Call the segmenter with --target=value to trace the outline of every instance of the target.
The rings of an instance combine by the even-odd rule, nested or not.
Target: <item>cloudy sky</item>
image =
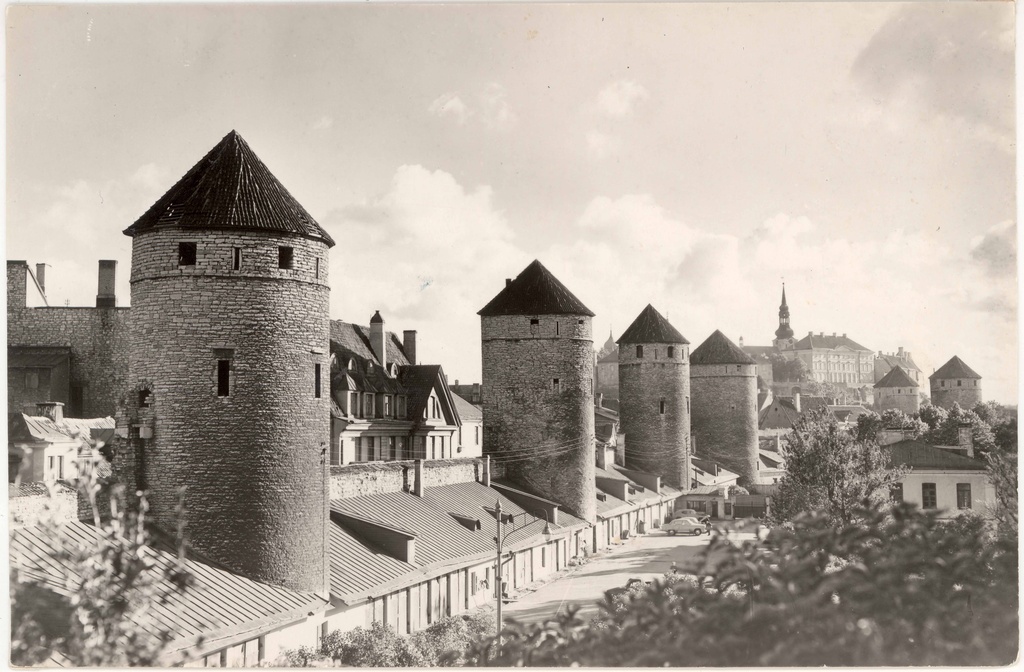
[[[908,348],[927,375],[956,353],[983,375],[987,398],[1017,402],[1017,322],[1013,4],[1004,2],[957,3],[412,6],[14,6],[7,14],[7,258],[46,263],[50,304],[93,305],[98,258],[119,260],[118,302],[127,305],[130,240],[121,233],[228,131],[235,129],[338,243],[331,253],[332,317],[365,324],[378,308],[391,330],[418,329],[422,362],[441,363],[452,380],[480,381],[479,309],[534,258],[538,258],[594,311],[598,342],[619,334],[650,301],[695,345],[717,328],[750,344],[769,344],[776,326],[781,282],[785,279],[795,332],[842,332],[874,351]]]

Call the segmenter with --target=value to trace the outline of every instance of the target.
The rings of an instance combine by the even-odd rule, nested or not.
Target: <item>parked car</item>
[[[672,520],[685,517],[694,518],[703,523],[710,521],[710,516],[692,509],[679,509],[681,510],[674,511],[671,516]]]
[[[664,525],[662,529],[670,535],[681,534],[690,534],[696,536],[705,532],[707,528],[706,524],[692,517],[682,517],[674,520]]]

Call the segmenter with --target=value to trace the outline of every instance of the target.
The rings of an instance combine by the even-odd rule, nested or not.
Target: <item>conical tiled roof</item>
[[[895,366],[877,383],[873,386],[876,388],[892,388],[915,387],[919,387],[919,384],[910,377],[903,368],[899,366]]]
[[[482,316],[514,315],[574,314],[594,317],[594,313],[587,308],[556,278],[536,259],[522,271],[515,279],[510,281],[478,314]]]
[[[929,379],[981,379],[981,376],[972,369],[957,356],[953,356],[950,360],[931,375]]]
[[[271,173],[236,131],[231,131],[133,224],[123,232],[130,236],[161,226],[174,226],[199,229],[249,229],[292,233],[319,239],[333,247],[334,241]]]
[[[668,343],[689,344],[688,340],[663,317],[652,305],[648,304],[633,322],[618,339],[618,344],[631,343]]]
[[[753,360],[719,330],[716,330],[699,346],[690,353],[690,365],[729,364],[756,364]]]

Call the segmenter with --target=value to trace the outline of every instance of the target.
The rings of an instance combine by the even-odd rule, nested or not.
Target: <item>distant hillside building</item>
[[[920,411],[920,405],[919,384],[900,366],[895,366],[878,382],[874,386],[875,393],[874,397],[876,409],[880,412],[891,409],[895,409],[910,415],[914,415]]]
[[[968,409],[983,401],[981,382],[981,376],[972,369],[957,356],[953,356],[949,361],[932,374],[929,378],[932,404],[948,409],[956,402],[962,407]]]
[[[660,476],[672,486],[688,489],[690,426],[690,395],[689,342],[649,303],[619,338],[619,412],[622,430],[625,435],[625,466]]]
[[[758,464],[757,393],[757,368],[755,362],[721,332],[717,330],[690,354],[690,383],[692,400],[691,431],[693,438],[693,450],[704,458],[720,463],[727,469],[739,475],[740,485],[755,482]]]
[[[532,492],[552,499],[588,522],[595,521],[595,470],[593,313],[538,261],[534,261],[480,310],[482,342],[482,388],[485,455],[507,466],[507,477]]]
[[[874,360],[874,372],[875,382],[879,381],[895,367],[902,367],[906,372],[919,386],[921,382],[921,370],[914,361],[910,352],[905,351],[903,347],[899,347],[897,353],[884,353],[880,350]]]

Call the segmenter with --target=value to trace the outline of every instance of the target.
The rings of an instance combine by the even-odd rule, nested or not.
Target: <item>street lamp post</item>
[[[504,540],[516,529],[514,525],[510,530],[503,532],[505,524],[513,523],[516,515],[510,514],[503,514],[500,499],[495,504],[496,534],[494,540],[496,544],[495,587],[497,617],[496,622],[496,634],[497,650],[500,655],[501,648],[501,634],[503,626],[503,617],[502,613],[503,601],[503,583],[502,572],[503,564],[502,560]],[[545,511],[545,525],[542,535],[547,542],[553,536],[547,514]],[[529,515],[524,512],[517,515]]]

